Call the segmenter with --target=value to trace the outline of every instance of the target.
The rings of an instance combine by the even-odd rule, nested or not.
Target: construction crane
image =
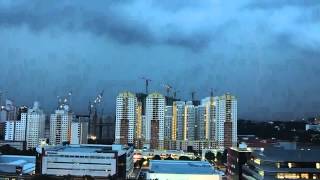
[[[179,92],[181,91],[177,90],[174,90],[173,94],[173,98],[176,99],[178,91]]]
[[[194,91],[191,92],[192,101],[195,101],[195,96],[196,92]]]
[[[57,96],[58,104],[58,109],[63,109],[64,107],[64,105],[68,105],[70,109],[72,105],[71,103],[72,101],[72,91],[69,91],[67,95],[65,96]]]
[[[167,84],[163,84],[163,85],[165,88],[167,95],[168,98],[170,96],[170,92],[173,87],[171,85]]]
[[[5,99],[5,93],[7,93],[7,91],[0,91],[0,109],[2,105],[2,98]]]
[[[149,82],[153,81],[152,80],[146,77],[142,77],[139,79],[143,79],[145,82],[145,93],[147,94],[150,92],[148,90]]]
[[[212,88],[210,90],[210,96],[213,97],[216,92],[216,89]]]
[[[97,138],[97,127],[100,120],[101,122],[101,118],[103,114],[103,109],[102,109],[100,118],[99,119],[98,106],[102,101],[103,100],[104,90],[102,90],[102,92],[97,95],[93,102],[89,101],[89,115],[90,119],[89,126],[89,130],[90,138],[94,140]]]

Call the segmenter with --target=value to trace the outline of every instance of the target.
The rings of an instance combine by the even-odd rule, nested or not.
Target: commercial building
[[[165,106],[165,97],[162,95],[158,93],[152,93],[147,96],[146,101],[146,122],[145,126],[146,130],[146,134],[144,146],[148,148],[155,149],[163,149],[164,147],[164,122],[165,114],[164,116]]]
[[[242,179],[249,180],[255,179],[259,180],[278,179],[320,179],[320,150],[304,149],[306,150],[288,150],[281,148],[265,148],[267,149],[255,150],[251,153],[249,160],[243,167]]]
[[[0,155],[0,179],[8,177],[6,176],[9,175],[22,175],[27,174],[31,175],[35,173],[35,169],[36,157],[34,156],[27,156],[7,155]]]
[[[122,92],[124,93],[120,93],[117,97],[116,106],[116,120],[115,139],[115,143],[118,144],[134,144],[135,142],[136,125],[137,119],[137,99],[135,95],[133,93],[129,92]]]
[[[56,145],[61,144],[64,142],[70,142],[71,140],[71,124],[73,119],[73,115],[69,109],[69,106],[67,105],[63,105],[56,110],[54,114],[51,114],[50,119],[50,134],[49,143],[52,145]]]
[[[132,173],[133,169],[133,147],[125,147],[121,145],[98,145],[82,145],[52,146],[54,147],[47,146],[42,153],[42,174],[60,176],[70,175],[75,177],[90,176],[94,177],[96,179],[105,179],[109,176],[115,176],[121,179],[125,179]]]
[[[147,174],[147,179],[170,180],[199,180],[197,179],[206,180],[221,180],[222,178],[223,173],[214,169],[208,162],[204,161],[185,161],[165,160],[150,160],[149,170]]]
[[[247,145],[242,143],[242,144],[239,145],[239,147],[232,147],[228,148],[227,163],[227,169],[226,173],[227,177],[228,180],[233,180],[237,179],[242,180],[242,166],[245,165],[250,158],[250,157],[252,150],[251,148],[247,148]]]

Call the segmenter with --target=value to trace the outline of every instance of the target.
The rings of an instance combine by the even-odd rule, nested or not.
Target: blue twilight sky
[[[138,78],[145,75],[152,79],[150,90],[164,92],[163,83],[169,83],[180,91],[177,96],[186,99],[191,97],[190,92],[194,90],[198,99],[207,96],[211,87],[217,89],[217,93],[230,92],[238,96],[239,117],[260,120],[278,119],[287,120],[320,114],[320,86],[319,82],[320,64],[320,1],[316,0],[164,0],[102,0],[98,1],[72,0],[59,1],[55,0],[0,0],[0,89],[8,91],[6,96],[12,98],[18,104],[32,105],[33,100],[38,100],[48,113],[53,111],[56,104],[56,96],[66,94],[69,90],[73,91],[73,104],[76,112],[85,112],[89,99],[93,99],[103,88],[105,92],[104,106],[107,112],[113,113],[115,109],[115,98],[118,92],[123,90],[144,91],[144,82]]]

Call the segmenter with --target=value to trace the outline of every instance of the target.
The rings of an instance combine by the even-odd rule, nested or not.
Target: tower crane
[[[167,84],[163,84],[163,85],[165,88],[167,95],[168,98],[170,95],[171,88],[172,90],[173,88],[171,85]]]
[[[145,82],[145,93],[147,94],[149,93],[148,89],[149,91],[148,86],[149,88],[149,82],[153,81],[152,80],[146,77],[142,77],[139,79],[143,79]]]

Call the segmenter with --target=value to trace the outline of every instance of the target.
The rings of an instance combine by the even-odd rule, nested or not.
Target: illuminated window
[[[309,179],[309,174],[307,173],[301,173],[300,177],[301,176],[300,178],[303,179]]]
[[[276,163],[276,167],[279,168],[280,168],[280,163],[278,163],[280,162]]]
[[[259,171],[259,173],[263,178],[264,174],[264,171],[260,170],[262,171]]]
[[[292,163],[288,163],[288,167],[291,168],[292,168]]]
[[[278,173],[276,177],[278,179],[300,179],[300,175],[295,173]]]
[[[261,160],[259,159],[254,159],[254,163],[255,163],[259,165],[261,164]]]
[[[320,169],[320,163],[316,163],[316,168],[319,169]]]

